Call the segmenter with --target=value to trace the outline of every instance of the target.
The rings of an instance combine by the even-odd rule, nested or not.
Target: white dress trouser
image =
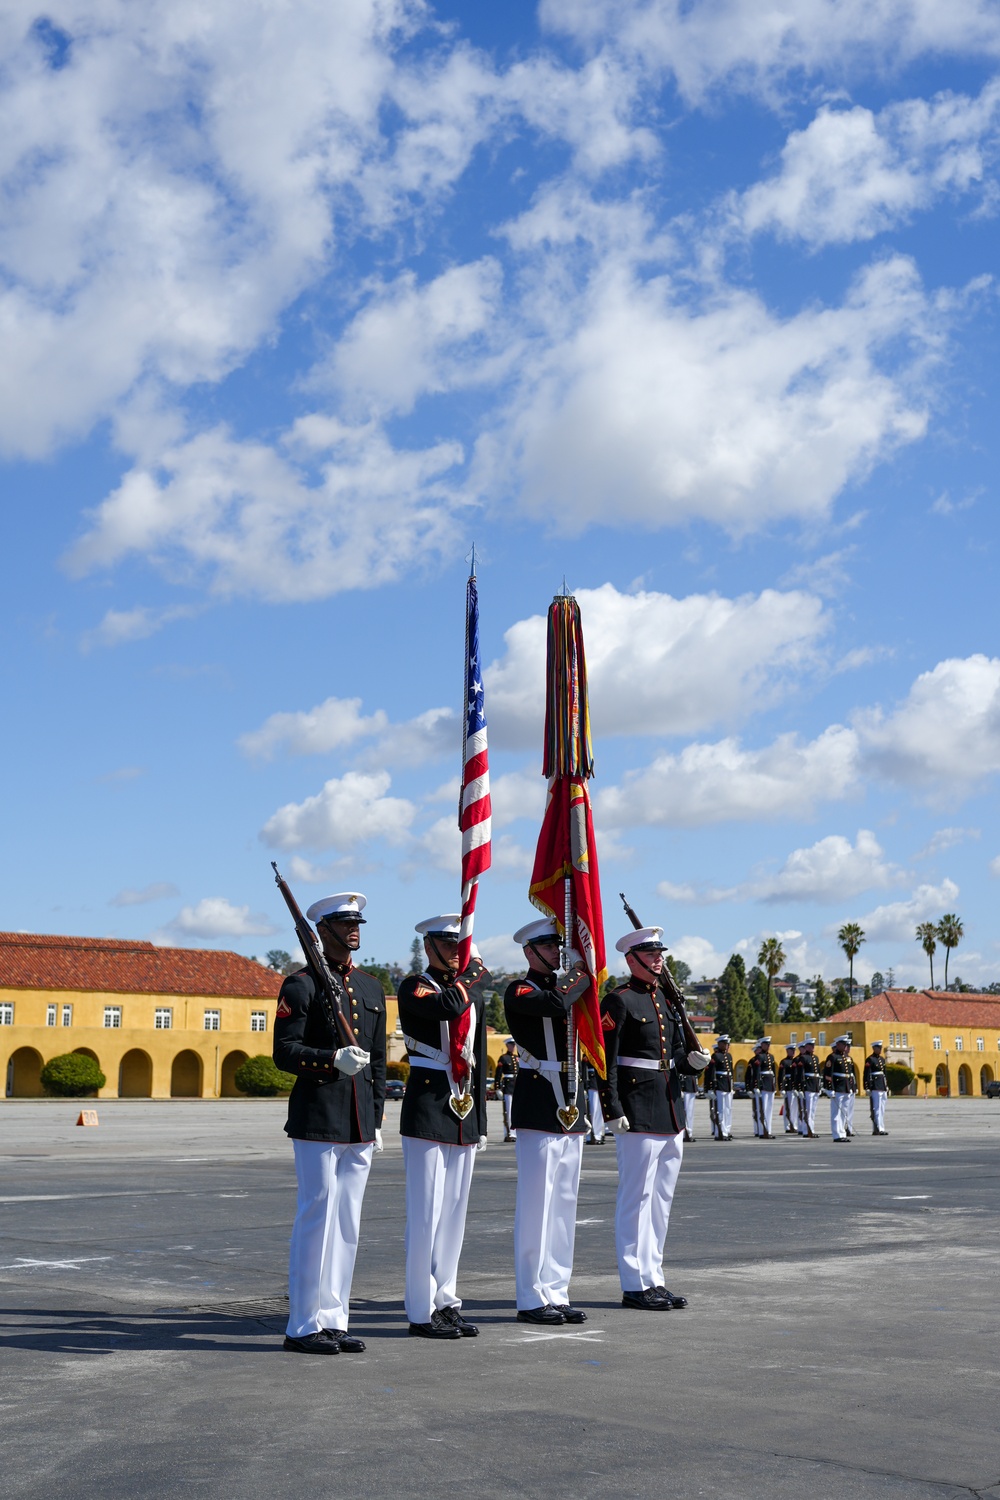
[[[798,1125],[799,1133],[803,1135],[808,1135],[810,1131],[815,1131],[815,1125],[816,1103],[819,1095],[815,1092],[806,1091],[801,1095],[800,1104],[800,1109]]]
[[[715,1095],[718,1124],[718,1129],[720,1137],[731,1135],[732,1119],[732,1092],[715,1091]]]
[[[635,1292],[664,1284],[662,1263],[671,1205],[683,1155],[683,1134],[662,1136],[636,1132],[616,1136],[619,1177],[615,1219],[616,1248],[622,1291]]]
[[[684,1093],[685,1124],[685,1129],[687,1134],[693,1136],[695,1125],[695,1108],[697,1096],[693,1093]]]
[[[513,1094],[505,1091],[502,1095],[503,1116],[505,1131],[509,1134],[511,1130],[511,1125]]]
[[[789,1089],[785,1091],[784,1099],[785,1121],[785,1130],[791,1134],[797,1130],[798,1110],[798,1096],[794,1090]]]
[[[834,1139],[847,1139],[848,1125],[848,1107],[852,1096],[845,1094],[833,1094],[830,1099],[831,1115],[831,1134]]]
[[[853,1135],[854,1130],[854,1113],[856,1097],[855,1093],[851,1093],[847,1096],[846,1125],[847,1131]]]
[[[516,1138],[517,1182],[514,1233],[516,1297],[518,1311],[547,1305],[566,1305],[573,1262],[577,1205],[583,1153],[583,1134],[558,1135],[521,1128]]]
[[[372,1159],[373,1144],[349,1144],[295,1139],[293,1143],[298,1188],[297,1211],[291,1238],[289,1270],[289,1319],[286,1334],[298,1339],[321,1329],[348,1329],[350,1293],[358,1243],[362,1204]]]
[[[433,1313],[447,1306],[462,1307],[456,1292],[457,1273],[463,1242],[476,1147],[455,1145],[404,1136],[402,1142],[405,1176],[405,1253],[406,1257],[405,1304],[408,1321],[415,1324],[430,1323]]]
[[[597,1089],[589,1089],[587,1095],[589,1116],[591,1123],[591,1133],[596,1140],[603,1140],[605,1132],[605,1123],[600,1100],[600,1095]]]
[[[884,1130],[885,1126],[886,1100],[887,1095],[885,1090],[874,1090],[870,1095],[874,1120],[874,1129]]]
[[[761,1135],[770,1135],[772,1131],[773,1105],[775,1096],[773,1092],[761,1091],[758,1097],[760,1109]]]

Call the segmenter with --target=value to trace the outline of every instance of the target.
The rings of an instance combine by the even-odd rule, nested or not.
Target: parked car
[[[741,1099],[745,1100],[751,1096],[744,1083],[736,1082],[733,1088],[733,1095],[734,1099]]]
[[[1000,1098],[1000,1080],[995,1080],[988,1083],[985,1090],[985,1096],[989,1098]]]
[[[399,1100],[403,1098],[405,1090],[405,1085],[402,1080],[390,1078],[386,1080],[385,1093],[386,1099],[394,1099]]]

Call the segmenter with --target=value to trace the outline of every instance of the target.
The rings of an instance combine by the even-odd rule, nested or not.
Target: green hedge
[[[60,1097],[81,1097],[93,1094],[106,1085],[106,1078],[96,1061],[90,1057],[79,1053],[69,1053],[52,1058],[41,1070],[41,1083],[48,1094]]]
[[[888,1087],[891,1094],[896,1095],[902,1094],[912,1083],[916,1076],[915,1072],[905,1065],[896,1063],[888,1063],[885,1069]]]
[[[295,1082],[294,1076],[279,1070],[270,1056],[264,1055],[257,1055],[244,1062],[234,1073],[234,1085],[240,1092],[253,1097],[271,1097],[291,1090]]]
[[[409,1076],[410,1070],[410,1066],[408,1062],[402,1061],[391,1061],[386,1064],[386,1075],[387,1079],[395,1079],[406,1082]]]

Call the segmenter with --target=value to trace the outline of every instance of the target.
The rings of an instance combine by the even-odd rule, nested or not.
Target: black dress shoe
[[[684,1297],[672,1293],[662,1285],[660,1285],[653,1289],[660,1294],[660,1296],[670,1303],[671,1308],[676,1309],[682,1309],[688,1305],[688,1299]]]
[[[552,1307],[561,1314],[564,1322],[571,1324],[581,1324],[587,1321],[587,1314],[581,1309],[576,1308],[568,1304],[553,1304]]]
[[[325,1330],[321,1330],[298,1338],[286,1335],[283,1344],[283,1350],[291,1352],[297,1352],[306,1354],[335,1355],[341,1352],[340,1343]]]
[[[457,1308],[450,1306],[437,1311],[434,1315],[432,1321],[441,1326],[457,1329],[461,1337],[477,1337],[480,1331],[478,1326],[466,1320]]]
[[[453,1328],[445,1324],[431,1322],[415,1324],[410,1322],[408,1329],[409,1336],[440,1340],[458,1340],[461,1336],[457,1328]]]
[[[623,1291],[621,1306],[643,1310],[652,1310],[661,1311],[670,1310],[672,1304],[663,1298],[656,1289],[652,1288],[633,1292]]]
[[[565,1320],[562,1310],[548,1305],[542,1305],[535,1308],[519,1309],[516,1316],[518,1321],[536,1324],[551,1325],[562,1324]]]
[[[323,1330],[329,1338],[338,1343],[340,1352],[350,1353],[366,1351],[366,1344],[361,1338],[351,1335],[345,1330],[337,1330]]]

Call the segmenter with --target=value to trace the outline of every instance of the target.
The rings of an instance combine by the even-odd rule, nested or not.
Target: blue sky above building
[[[620,933],[614,894],[621,888],[699,975],[777,932],[795,972],[842,974],[836,927],[857,920],[869,933],[855,970],[927,982],[914,925],[957,910],[966,930],[950,970],[975,984],[998,979],[1000,660],[994,641],[1000,21],[993,5],[784,0],[763,20],[752,0],[420,5],[399,0],[262,4],[106,4],[14,7],[3,24],[0,269],[4,751],[2,927],[144,938],[257,952],[291,943],[268,863],[275,857],[304,899],[355,884],[368,893],[372,956],[404,959],[416,920],[457,903],[465,557],[476,543],[495,808],[495,865],[482,884],[476,928],[488,959],[512,963],[539,818],[545,608],[564,580],[580,597],[590,662],[597,769],[593,790],[610,942]]]

